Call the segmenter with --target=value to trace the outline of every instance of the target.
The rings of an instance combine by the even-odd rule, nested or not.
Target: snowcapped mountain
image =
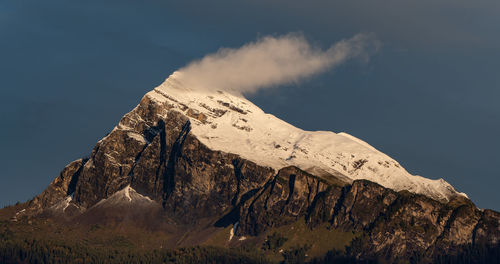
[[[500,214],[491,210],[479,210],[468,198],[443,180],[432,180],[410,174],[396,161],[363,141],[348,134],[323,131],[304,131],[264,112],[241,95],[225,91],[192,89],[184,80],[181,72],[175,72],[162,84],[146,94],[132,111],[124,115],[116,127],[97,143],[88,157],[76,160],[67,165],[42,193],[26,203],[11,208],[8,215],[12,222],[30,225],[26,220],[32,217],[52,217],[62,225],[69,224],[88,231],[88,226],[105,225],[121,229],[145,230],[166,235],[160,240],[171,248],[206,244],[225,247],[242,246],[261,248],[264,240],[279,231],[295,242],[284,245],[288,251],[298,244],[312,244],[314,256],[323,256],[338,244],[337,251],[350,247],[349,257],[356,259],[383,258],[393,263],[416,256],[428,256],[422,263],[429,263],[443,255],[449,255],[473,245],[485,245],[481,250],[498,247],[500,240]]]
[[[193,90],[183,84],[182,72],[174,72],[166,81],[145,95],[154,103],[184,114],[191,120],[191,132],[204,144],[211,149],[237,154],[260,165],[272,167],[276,170],[292,165],[319,176],[327,178],[331,175],[350,181],[360,179],[366,179],[380,184],[385,187],[399,191],[404,190],[425,195],[441,201],[448,201],[453,195],[467,196],[463,193],[459,193],[448,183],[442,179],[433,180],[408,173],[398,162],[361,140],[346,133],[337,133],[326,131],[307,131],[297,128],[262,110],[242,96],[222,91],[200,90]],[[114,129],[131,131],[128,135],[132,138],[141,141],[145,140],[140,134],[134,133],[128,118]],[[137,114],[132,114],[131,118],[141,118]]]

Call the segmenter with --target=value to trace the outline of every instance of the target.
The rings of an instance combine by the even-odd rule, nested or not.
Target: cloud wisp
[[[236,49],[228,48],[223,48],[214,54],[210,54],[199,60],[192,62],[179,70],[185,84],[194,89],[212,89],[243,93],[253,93],[260,89],[290,83],[296,82],[331,69],[351,59],[356,58],[366,60],[378,49],[380,44],[373,34],[358,34],[349,39],[339,41],[326,50],[314,47],[300,34],[288,34],[283,36],[275,37],[267,36]]]

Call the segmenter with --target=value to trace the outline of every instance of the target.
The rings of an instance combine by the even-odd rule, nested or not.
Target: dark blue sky
[[[397,160],[412,173],[431,178],[443,178],[468,195],[480,207],[500,210],[500,175],[498,167],[500,163],[500,103],[500,1],[427,0],[417,1],[228,1],[175,1],[159,0],[131,1],[4,0],[0,2],[0,114],[2,126],[0,132],[0,206],[27,200],[42,191],[68,162],[89,154],[96,142],[114,127],[123,114],[131,110],[145,93],[160,83],[172,72],[192,60],[223,47],[237,47],[260,36],[302,32],[308,40],[321,47],[326,47],[339,40],[361,32],[373,32],[384,45],[368,64],[353,62],[301,83],[261,91],[248,97],[263,109],[303,129],[345,131],[368,142]]]

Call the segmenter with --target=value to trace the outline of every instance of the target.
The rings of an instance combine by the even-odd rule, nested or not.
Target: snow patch
[[[103,207],[120,205],[125,204],[129,205],[130,204],[134,205],[141,204],[150,204],[155,202],[148,197],[140,194],[135,191],[129,184],[126,187],[116,192],[107,198],[101,200],[93,207]]]
[[[50,207],[49,209],[56,212],[65,212],[65,211],[68,207],[70,204],[73,198],[72,195],[68,195],[62,200],[61,200],[55,204]]]
[[[130,203],[132,200],[132,198],[130,196],[130,190],[131,188],[129,184],[124,190],[124,194],[125,196],[129,201]]]
[[[70,204],[70,203],[72,200],[73,199],[72,196],[67,196],[65,200],[64,207],[63,206],[63,211],[65,211]]]
[[[141,135],[137,133],[133,132],[128,132],[127,135],[129,137],[136,140],[137,141],[143,144],[148,144],[147,140]]]

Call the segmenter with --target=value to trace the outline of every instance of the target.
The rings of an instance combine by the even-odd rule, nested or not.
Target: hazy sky
[[[419,1],[234,1],[98,0],[75,1],[61,0],[2,0],[0,4],[0,116],[2,126],[0,132],[0,206],[26,200],[41,192],[66,164],[89,153],[97,141],[113,128],[123,114],[131,110],[145,93],[160,83],[173,71],[222,47],[234,48],[267,35],[280,36],[291,32],[300,34],[316,47],[327,50],[332,44],[360,33],[373,33],[381,43],[379,51],[366,63],[353,60],[309,80],[259,91],[247,97],[266,111],[302,129],[345,131],[368,142],[400,162],[412,173],[431,178],[443,178],[465,193],[480,207],[500,210],[500,171],[500,138],[500,7],[500,1],[423,0]]]

